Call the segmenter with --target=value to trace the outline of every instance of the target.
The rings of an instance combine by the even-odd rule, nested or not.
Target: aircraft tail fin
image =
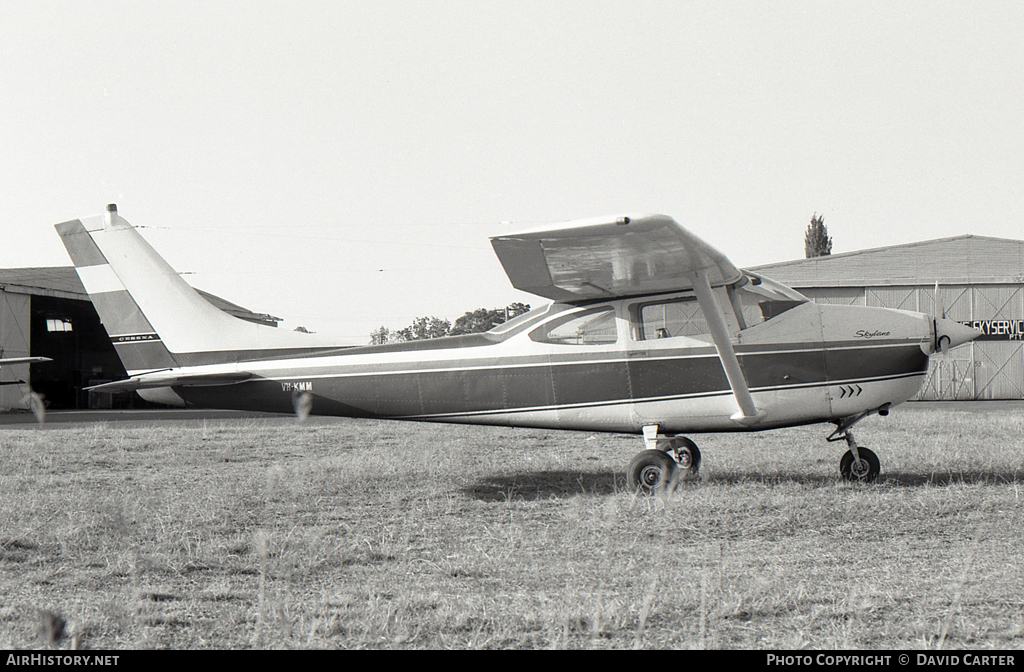
[[[77,272],[125,368],[129,373],[178,367],[179,363],[166,347],[132,296],[121,282],[82,221],[75,219],[55,226],[75,266]]]
[[[128,374],[202,364],[236,362],[271,355],[303,352],[327,347],[322,338],[306,333],[280,330],[275,327],[246,321],[228,314],[214,306],[189,285],[142,237],[131,224],[119,216],[115,205],[110,205],[103,215],[64,222],[55,226]]]

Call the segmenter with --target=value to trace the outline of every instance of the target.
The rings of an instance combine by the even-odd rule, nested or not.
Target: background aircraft
[[[0,365],[8,364],[12,365],[16,364],[33,363],[52,361],[50,358],[44,357],[16,357],[12,358],[0,358]]]
[[[30,387],[28,392],[21,403],[28,403],[30,409],[35,416],[37,421],[42,425],[45,420],[45,402],[42,395],[33,391]],[[0,358],[0,366],[7,365],[28,364],[52,361],[52,359],[47,357],[32,356],[24,357]],[[27,384],[22,380],[13,380],[9,381],[0,381],[0,385],[18,385]]]
[[[643,434],[646,448],[629,465],[630,487],[655,492],[684,472],[697,474],[701,451],[684,433],[752,431],[823,422],[837,425],[827,440],[845,440],[849,449],[839,462],[842,476],[854,480],[871,480],[879,474],[879,458],[856,443],[850,427],[871,413],[883,414],[916,394],[927,373],[929,356],[975,338],[979,333],[954,321],[918,313],[870,307],[817,305],[788,287],[735,267],[724,255],[665,215],[624,215],[543,226],[491,239],[495,251],[514,287],[555,301],[481,334],[381,345],[343,347],[319,334],[284,331],[234,318],[206,303],[110,205],[104,215],[65,222],[56,227],[130,377],[90,389],[117,391],[134,390],[147,399],[176,405],[394,419],[539,427]]]

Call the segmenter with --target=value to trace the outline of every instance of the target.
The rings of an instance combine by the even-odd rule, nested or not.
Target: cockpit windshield
[[[553,308],[561,304],[547,304],[540,307],[530,310],[494,327],[487,332],[494,335],[505,337],[522,330],[525,327],[538,321],[545,316],[551,313]]]
[[[744,275],[747,277],[748,281],[745,286],[750,287],[758,287],[773,295],[802,303],[811,300],[797,291],[783,284],[749,271],[744,271]]]
[[[771,319],[801,304],[805,303],[810,300],[798,292],[782,284],[747,271],[745,274],[748,281],[736,290],[743,307],[743,317],[747,327],[755,325]]]

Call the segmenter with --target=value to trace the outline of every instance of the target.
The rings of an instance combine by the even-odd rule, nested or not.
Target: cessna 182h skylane
[[[575,221],[494,237],[491,244],[514,287],[555,301],[481,334],[382,345],[343,347],[321,335],[282,330],[238,319],[215,308],[192,289],[110,205],[103,215],[65,222],[56,227],[130,377],[91,389],[136,392],[148,400],[184,406],[290,412],[302,402],[313,414],[633,433],[642,434],[647,449],[634,459],[628,471],[631,487],[653,492],[676,477],[680,468],[696,474],[701,452],[683,433],[752,431],[823,422],[837,425],[828,440],[845,440],[850,448],[840,462],[841,475],[850,480],[872,480],[879,472],[878,457],[855,441],[850,427],[873,412],[882,415],[917,392],[927,374],[929,356],[975,338],[980,333],[951,320],[913,312],[869,307],[818,305],[792,289],[734,266],[724,255],[665,215],[633,215]]]

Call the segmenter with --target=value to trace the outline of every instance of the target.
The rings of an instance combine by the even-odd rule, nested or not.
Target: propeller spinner
[[[949,349],[970,341],[982,335],[981,331],[953,320],[944,318],[934,318],[933,322],[934,340],[934,352],[945,354]]]

